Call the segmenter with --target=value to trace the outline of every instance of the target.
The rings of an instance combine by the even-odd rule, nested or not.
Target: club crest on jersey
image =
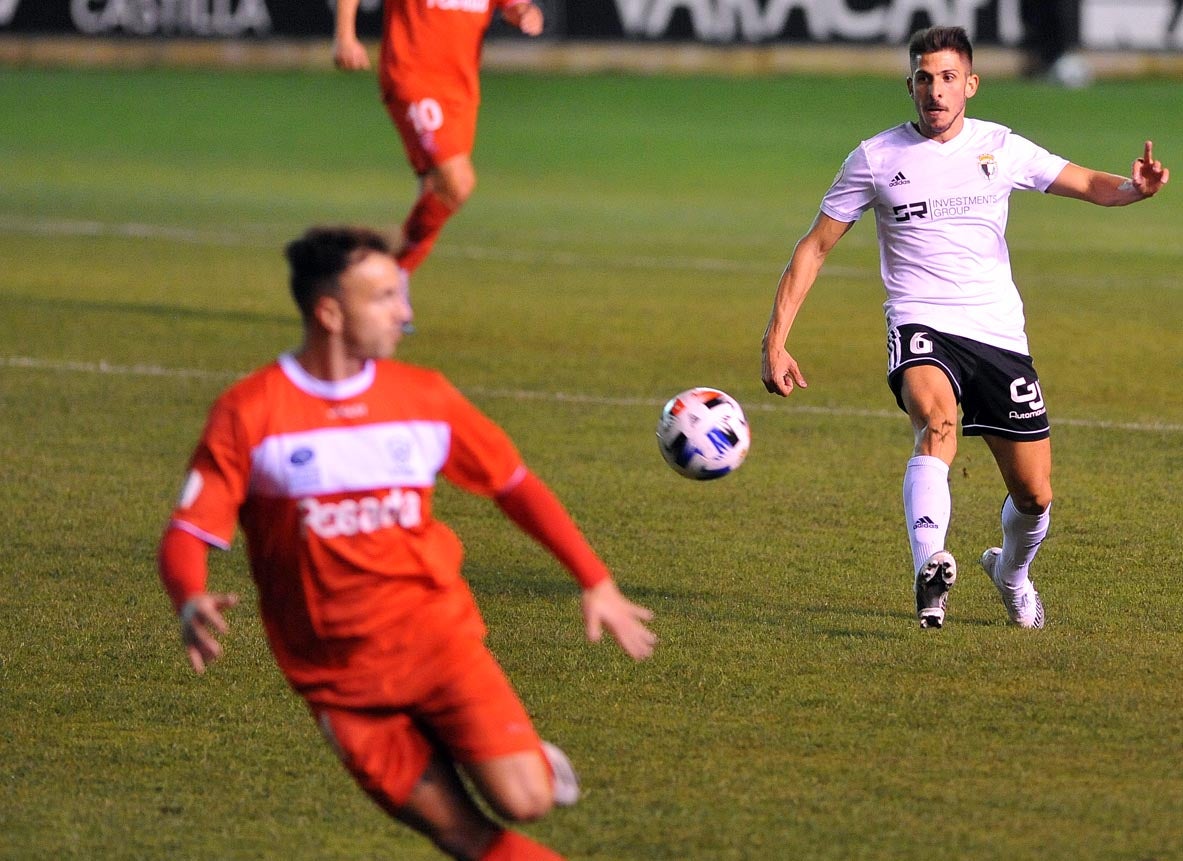
[[[978,156],[979,167],[988,180],[992,180],[995,176],[997,172],[997,164],[995,158],[992,154],[983,154]]]

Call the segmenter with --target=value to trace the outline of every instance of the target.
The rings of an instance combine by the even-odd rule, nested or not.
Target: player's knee
[[[512,790],[500,793],[499,797],[488,800],[500,817],[508,821],[519,823],[528,823],[542,818],[550,812],[554,805],[553,792],[548,784],[525,784],[514,787]]]
[[[1019,512],[1026,515],[1040,515],[1049,508],[1053,500],[1053,495],[1050,485],[1037,488],[1024,488],[1011,493],[1012,503]]]
[[[465,161],[456,161],[438,169],[433,177],[432,187],[434,192],[451,210],[457,210],[464,204],[474,191],[476,184],[476,177],[475,172],[471,165]]]
[[[957,430],[955,418],[939,415],[932,415],[916,428],[914,454],[939,457],[949,462],[956,453],[957,443]]]
[[[444,197],[450,207],[454,210],[459,209],[468,199],[474,191],[476,184],[475,173],[470,171],[454,179],[448,185]]]

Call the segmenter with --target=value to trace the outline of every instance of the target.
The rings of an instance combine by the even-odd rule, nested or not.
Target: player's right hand
[[[238,604],[238,595],[226,593],[202,593],[189,599],[180,610],[182,640],[185,645],[190,663],[196,673],[202,674],[207,666],[219,657],[223,651],[216,635],[226,633],[229,629],[222,612]]]
[[[782,348],[766,347],[763,353],[762,381],[768,392],[782,396],[788,396],[796,387],[807,388],[808,384],[801,372],[795,359]]]
[[[337,68],[346,71],[355,71],[371,69],[369,56],[365,47],[357,38],[339,37],[334,41],[333,54],[334,62]]]

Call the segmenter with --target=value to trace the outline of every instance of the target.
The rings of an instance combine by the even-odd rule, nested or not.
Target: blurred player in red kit
[[[528,0],[385,0],[379,64],[379,80],[382,99],[402,139],[410,164],[420,179],[420,195],[403,223],[401,244],[395,255],[401,269],[409,276],[426,258],[447,220],[464,204],[475,186],[476,174],[471,160],[480,98],[479,69],[483,38],[497,9],[506,21],[531,37],[543,32],[543,10]],[[369,55],[356,36],[356,20],[360,0],[337,0],[334,52],[334,62],[342,70],[369,70]]]
[[[525,465],[510,439],[437,372],[391,359],[412,313],[392,250],[381,235],[363,228],[313,228],[287,246],[292,294],[303,318],[303,345],[233,385],[216,400],[190,463],[188,477],[159,547],[159,575],[178,613],[189,660],[199,674],[223,652],[217,636],[228,631],[223,612],[237,603],[235,595],[207,591],[207,551],[230,546],[238,522],[244,533],[262,618],[272,653],[292,688],[304,698],[326,738],[360,786],[389,814],[429,837],[443,852],[457,859],[557,859],[555,852],[494,821],[478,807],[457,776],[460,767],[495,813],[509,822],[529,822],[578,797],[578,781],[562,750],[540,740],[525,709],[484,641],[485,626],[461,571],[463,551],[456,534],[433,516],[433,491],[438,475],[468,491],[492,498],[509,519],[551,551],[581,585],[586,636],[598,642],[605,627],[627,654],[638,661],[651,655],[656,638],[646,625],[652,613],[626,599],[555,495]]]

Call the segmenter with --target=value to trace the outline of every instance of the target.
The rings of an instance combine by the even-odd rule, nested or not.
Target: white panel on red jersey
[[[342,428],[329,428],[275,435],[266,438],[252,450],[251,493],[264,496],[292,498],[395,487],[431,487],[448,454],[450,443],[450,428],[446,423],[433,421],[403,421]]]

